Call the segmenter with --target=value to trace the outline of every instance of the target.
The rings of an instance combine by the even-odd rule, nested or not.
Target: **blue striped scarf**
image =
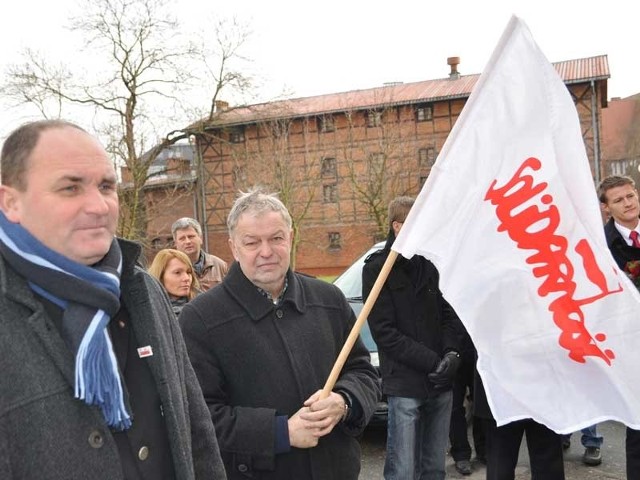
[[[131,426],[131,419],[124,404],[124,396],[116,359],[107,329],[108,322],[120,308],[120,275],[122,268],[121,251],[115,238],[106,256],[97,264],[91,267],[80,264],[48,248],[21,226],[11,222],[0,211],[0,253],[16,272],[25,278],[33,290],[64,310],[61,334],[75,356],[75,397],[100,408],[107,424],[116,430],[125,430]]]

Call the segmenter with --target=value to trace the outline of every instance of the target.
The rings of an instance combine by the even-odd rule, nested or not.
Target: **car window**
[[[345,272],[335,279],[333,283],[341,289],[345,296],[349,299],[362,298],[362,269],[366,258],[372,253],[383,248],[384,246],[384,242],[379,242],[371,248],[354,262]]]

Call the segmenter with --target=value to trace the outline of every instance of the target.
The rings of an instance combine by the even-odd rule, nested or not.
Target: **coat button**
[[[138,456],[139,460],[144,461],[148,458],[149,454],[149,449],[147,446],[143,446],[139,449],[138,454]]]
[[[276,317],[279,319],[281,319],[284,315],[283,311],[281,309],[277,309],[279,310],[276,310]]]
[[[245,464],[239,464],[238,467],[238,471],[242,473],[246,473],[248,470],[248,466]]]
[[[102,434],[99,430],[92,430],[88,438],[88,441],[91,447],[97,449],[102,447],[104,443],[104,438]]]

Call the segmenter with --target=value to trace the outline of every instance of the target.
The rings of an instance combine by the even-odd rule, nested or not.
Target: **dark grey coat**
[[[360,467],[360,448],[355,436],[362,432],[374,410],[380,394],[379,380],[375,369],[371,366],[368,351],[359,339],[355,345],[333,390],[347,391],[361,407],[363,415],[354,423],[341,423],[312,449],[292,449],[287,453],[275,454],[275,416],[292,415],[302,407],[305,400],[324,385],[355,320],[354,315],[343,294],[335,286],[319,280],[288,272],[288,286],[283,300],[277,307],[261,294],[234,262],[222,283],[185,305],[180,320],[189,353],[215,424],[225,465],[230,479],[309,480],[357,480]]]
[[[73,396],[74,358],[52,321],[23,278],[15,273],[0,256],[0,480],[117,480],[122,478],[122,469],[116,444],[98,409],[87,405]],[[226,479],[220,456],[214,429],[195,376],[188,359],[180,331],[168,301],[159,284],[141,269],[132,265],[139,252],[138,246],[121,240],[124,266],[122,277],[122,301],[127,310],[139,345],[153,347],[153,356],[147,358],[162,403],[176,479]]]

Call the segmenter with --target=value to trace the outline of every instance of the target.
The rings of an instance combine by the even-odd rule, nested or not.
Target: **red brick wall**
[[[281,197],[292,213],[295,222],[309,201],[304,218],[300,221],[300,237],[295,269],[314,275],[338,275],[387,231],[378,232],[371,212],[358,194],[357,189],[376,183],[367,175],[369,155],[382,152],[390,162],[386,167],[389,178],[387,187],[380,195],[380,209],[385,212],[389,200],[399,194],[418,195],[420,187],[420,180],[428,175],[430,166],[419,164],[419,149],[432,147],[439,153],[467,99],[433,102],[433,117],[430,121],[416,122],[414,106],[390,107],[383,112],[383,127],[367,128],[367,111],[352,111],[349,116],[340,114],[334,116],[335,130],[331,132],[320,132],[316,117],[296,119],[288,127],[286,135],[274,135],[274,126],[267,124],[251,124],[244,127],[244,142],[230,143],[229,131],[214,129],[198,137],[198,147],[203,157],[205,169],[204,186],[207,217],[205,221],[210,252],[228,261],[232,259],[227,243],[226,217],[239,189],[245,190],[256,182],[284,192]],[[569,86],[576,101],[589,157],[593,165],[593,137],[590,93],[583,83]],[[182,205],[176,204],[153,221],[152,230],[158,234],[170,228],[171,220],[186,215],[193,216],[193,200],[181,199]],[[321,162],[324,157],[337,158],[337,176],[322,175]],[[324,199],[324,186],[335,184],[337,201],[326,203]],[[340,233],[340,248],[330,248],[329,232]],[[283,186],[285,179],[295,186],[288,193]],[[596,101],[599,122],[601,101]]]

